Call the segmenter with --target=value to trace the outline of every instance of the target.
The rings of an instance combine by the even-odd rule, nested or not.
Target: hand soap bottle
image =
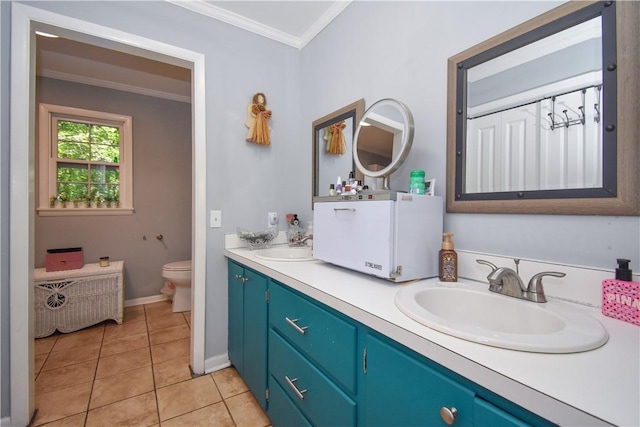
[[[603,287],[602,296],[602,313],[606,316],[618,319],[633,324],[640,326],[640,283],[632,280],[632,271],[629,267],[630,260],[626,259],[617,259],[618,268],[616,268],[615,279],[607,279],[602,282]]]
[[[453,233],[448,232],[443,234],[443,240],[441,248],[439,252],[439,277],[442,282],[457,282],[458,274],[457,270],[458,266],[457,254],[454,250],[454,245],[451,239]]]

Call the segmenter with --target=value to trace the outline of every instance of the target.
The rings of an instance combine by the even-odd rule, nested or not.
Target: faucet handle
[[[485,260],[479,259],[478,259],[475,261],[479,264],[485,265],[489,266],[492,270],[491,273],[495,272],[498,268],[497,266],[490,262]]]
[[[527,288],[527,292],[530,296],[529,300],[542,303],[547,301],[544,291],[542,279],[545,276],[549,276],[561,278],[566,276],[566,274],[561,272],[554,272],[550,271],[548,272],[541,272],[534,275],[530,280]]]

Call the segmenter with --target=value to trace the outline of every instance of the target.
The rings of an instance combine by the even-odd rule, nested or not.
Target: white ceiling
[[[190,102],[191,78],[190,70],[114,50],[63,38],[52,38],[38,37],[36,44],[36,74],[41,76],[128,91],[186,102]],[[248,1],[240,0],[212,1],[196,0],[165,0],[174,4],[299,49],[303,47],[348,6],[352,0],[295,0],[281,1],[259,0]]]

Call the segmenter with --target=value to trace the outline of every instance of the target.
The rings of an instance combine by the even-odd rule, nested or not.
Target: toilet
[[[192,264],[191,260],[186,260],[184,261],[172,262],[164,265],[162,269],[162,277],[167,281],[172,283],[175,287],[175,292],[173,296],[172,312],[182,312],[191,310],[191,282]]]

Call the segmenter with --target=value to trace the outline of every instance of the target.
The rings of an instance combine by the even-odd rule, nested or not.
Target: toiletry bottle
[[[341,177],[339,176],[338,175],[337,182],[335,187],[336,193],[337,195],[341,195],[343,190]]]
[[[633,324],[640,326],[640,282],[632,281],[632,271],[629,267],[630,260],[626,259],[617,259],[618,266],[615,271],[615,279],[605,279],[602,283],[603,288],[602,293],[602,313],[606,316],[618,319]]]
[[[335,186],[334,184],[330,184],[329,191],[329,196],[334,196],[336,195],[336,191]]]
[[[439,277],[442,282],[457,282],[458,274],[457,270],[458,266],[457,254],[454,250],[454,245],[451,239],[453,233],[447,232],[442,234],[444,237],[439,255]]]
[[[409,193],[414,194],[425,194],[425,172],[422,170],[414,170],[410,172],[410,188]]]

